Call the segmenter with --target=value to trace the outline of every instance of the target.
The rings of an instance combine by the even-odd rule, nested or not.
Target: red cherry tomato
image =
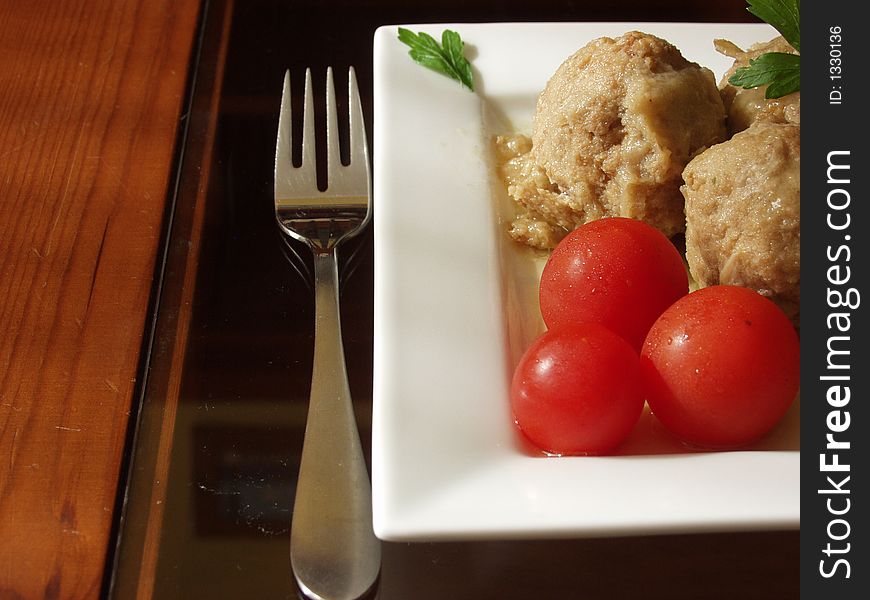
[[[639,352],[648,331],[658,316],[680,297],[688,293],[688,277],[679,251],[659,230],[641,221],[627,218],[606,218],[584,224],[565,237],[553,251],[543,271],[540,286],[540,307],[545,324],[551,329],[574,323],[597,322],[622,336]]]
[[[598,324],[591,323],[548,331],[538,338],[522,357],[513,377],[510,396],[514,414],[518,427],[535,445],[548,452],[556,454],[599,454],[609,452],[625,439],[638,420],[644,404],[637,354],[625,340]]]
[[[686,442],[707,448],[728,448],[741,446],[759,439],[783,417],[798,392],[800,354],[798,337],[790,321],[774,303],[749,289],[731,286],[713,286],[696,291],[682,298],[662,314],[650,330],[641,355],[641,364],[647,400],[654,415],[671,431]]]

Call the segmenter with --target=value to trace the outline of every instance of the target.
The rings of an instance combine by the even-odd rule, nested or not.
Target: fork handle
[[[315,337],[311,394],[292,519],[291,540],[291,562],[296,580],[303,592],[314,599],[333,600],[349,600],[361,597],[373,586],[380,570],[380,541],[373,535],[371,488],[351,400],[341,336],[338,291],[338,269],[334,250],[314,252],[315,278]]]

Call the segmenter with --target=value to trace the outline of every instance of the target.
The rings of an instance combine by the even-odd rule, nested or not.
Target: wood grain
[[[117,484],[174,149],[199,6],[198,0],[70,0],[63,2],[1,0],[0,5],[0,209],[0,598],[93,598],[100,594]]]

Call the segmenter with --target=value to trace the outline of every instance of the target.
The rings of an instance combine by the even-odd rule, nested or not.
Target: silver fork
[[[313,95],[310,70],[306,70],[301,167],[292,167],[291,100],[289,72],[285,75],[276,150],[275,181],[275,211],[280,228],[290,236],[307,243],[314,255],[315,303],[315,339],[311,394],[291,528],[291,565],[300,589],[311,598],[326,600],[358,599],[374,586],[380,567],[380,544],[372,530],[371,488],[351,400],[340,329],[336,248],[345,239],[361,230],[370,218],[371,176],[363,116],[353,67],[349,71],[350,165],[341,165],[333,75],[330,67],[327,72],[327,159],[328,187],[323,193],[317,189]]]

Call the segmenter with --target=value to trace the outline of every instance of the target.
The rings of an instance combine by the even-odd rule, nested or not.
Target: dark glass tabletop
[[[142,366],[144,394],[135,416],[139,421],[131,447],[124,512],[113,560],[112,593],[117,598],[292,598],[298,595],[289,566],[290,521],[307,409],[313,350],[313,301],[308,250],[282,240],[275,224],[272,198],[274,147],[283,74],[312,68],[316,89],[321,89],[328,64],[341,73],[351,64],[356,68],[371,138],[373,30],[387,23],[526,21],[750,21],[743,0],[692,2],[684,0],[598,2],[444,0],[427,4],[387,0],[349,1],[210,0],[204,6],[200,45],[193,59],[190,102],[180,140],[174,200],[164,234],[165,248],[154,305],[153,331]],[[382,573],[375,594],[382,599],[475,598],[790,598],[798,596],[798,531],[585,539],[384,544]],[[373,318],[373,248],[371,227],[343,248],[341,310],[349,376],[364,447],[370,448]]]

